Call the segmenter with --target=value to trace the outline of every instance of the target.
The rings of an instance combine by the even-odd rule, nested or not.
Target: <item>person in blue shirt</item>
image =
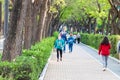
[[[64,40],[60,37],[62,36],[58,36],[58,38],[55,42],[54,46],[57,52],[57,61],[59,61],[59,54],[60,56],[60,61],[62,61],[62,50],[64,46]]]
[[[72,33],[70,33],[70,37],[69,37],[67,42],[69,47],[69,52],[72,52],[73,50],[74,39]]]
[[[61,37],[64,41],[65,45],[64,46],[63,51],[66,52],[66,48],[67,36],[66,35],[67,33],[64,29],[61,33]]]

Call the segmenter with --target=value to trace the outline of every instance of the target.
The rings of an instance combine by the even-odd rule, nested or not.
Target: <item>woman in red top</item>
[[[102,55],[103,65],[103,71],[105,71],[107,67],[108,55],[109,57],[110,52],[110,48],[111,48],[108,38],[107,39],[106,35],[101,43],[99,49],[99,53],[98,51],[99,55]]]

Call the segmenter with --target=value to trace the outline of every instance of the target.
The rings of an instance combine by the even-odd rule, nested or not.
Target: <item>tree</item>
[[[111,34],[120,34],[120,9],[119,11],[120,7],[119,9],[120,3],[120,1],[118,0],[108,0],[110,5],[111,5],[111,9],[109,11],[109,15],[108,16],[109,20],[109,24],[111,27]]]
[[[67,5],[65,10],[61,18],[61,21],[70,22],[67,24],[70,24],[74,28],[78,30],[81,30],[79,29],[86,31],[88,31],[90,34],[92,31],[93,29],[95,33],[96,28],[100,28],[96,26],[99,26],[97,25],[103,26],[105,26],[101,24],[105,24],[106,24],[107,17],[109,8],[110,8],[110,6],[108,2],[109,1],[103,0],[88,0],[90,1],[86,0],[64,0],[66,1],[66,5]],[[104,22],[106,23],[99,24],[98,22],[100,22],[97,20],[100,20]]]
[[[61,22],[60,19],[62,16],[64,12],[66,7],[65,0],[53,0],[50,8],[50,12],[52,16],[51,18],[52,18],[50,25],[50,31],[51,35],[54,31],[58,30],[59,26]]]
[[[25,18],[27,11],[27,0],[15,0],[14,3],[13,9],[10,17],[10,23],[7,34],[7,37],[5,38],[4,45],[3,53],[2,58],[3,61],[8,60],[6,61],[11,61],[17,57],[17,56],[21,55],[22,47],[22,33],[23,33],[22,31],[24,26]]]
[[[33,27],[32,23],[33,25],[32,20],[32,4],[31,0],[28,0],[28,3],[26,16],[25,21],[24,33],[23,37],[24,35],[24,47],[25,49],[29,49],[31,47],[32,43],[32,25]]]
[[[43,33],[45,22],[46,14],[48,9],[47,8],[47,4],[48,0],[41,0],[41,4],[39,14],[39,19],[38,23],[37,36],[37,42],[41,40],[43,37]]]
[[[34,43],[37,42],[37,37],[38,23],[38,15],[41,4],[41,1],[39,0],[35,0],[33,4],[32,2],[32,11],[31,9],[32,13],[32,16],[31,14],[32,18],[32,44],[36,44]]]

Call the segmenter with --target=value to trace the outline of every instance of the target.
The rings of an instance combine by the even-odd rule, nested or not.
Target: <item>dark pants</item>
[[[57,49],[57,59],[59,59],[59,55],[60,53],[60,58],[62,58],[62,50],[61,49]]]
[[[78,45],[80,42],[80,38],[77,38]]]

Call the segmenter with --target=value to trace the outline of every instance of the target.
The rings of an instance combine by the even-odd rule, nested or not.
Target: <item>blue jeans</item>
[[[68,47],[69,45],[69,52],[72,52],[73,48],[73,44],[69,44]]]
[[[63,49],[64,53],[66,50],[66,42]]]
[[[108,60],[108,56],[103,56],[102,54],[102,59],[103,67],[106,68],[107,68]]]

